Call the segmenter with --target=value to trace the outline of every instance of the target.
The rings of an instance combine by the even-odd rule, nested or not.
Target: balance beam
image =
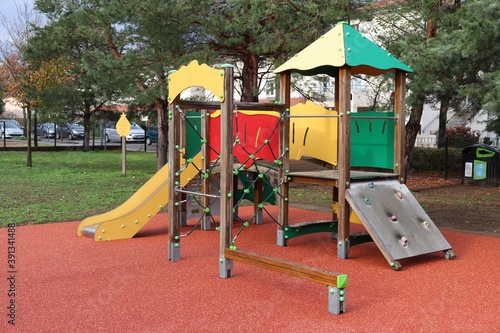
[[[314,267],[292,262],[270,257],[239,249],[235,250],[225,248],[224,255],[226,259],[234,260],[267,269],[320,283],[328,286],[329,295],[328,300],[328,308],[329,312],[337,315],[346,311],[345,298],[345,289],[347,286],[347,275],[324,270]]]

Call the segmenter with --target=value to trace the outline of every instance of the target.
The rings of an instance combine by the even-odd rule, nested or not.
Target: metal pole
[[[448,177],[448,140],[447,136],[444,137],[445,145],[445,151],[444,168],[444,179],[446,180]]]
[[[122,137],[122,174],[125,175],[126,175],[126,141],[125,137]]]
[[[6,122],[4,121],[2,121],[3,125],[2,124],[3,132],[3,138],[4,148],[6,148]]]

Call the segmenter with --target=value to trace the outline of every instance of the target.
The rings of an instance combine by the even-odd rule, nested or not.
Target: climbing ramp
[[[395,179],[384,179],[382,180],[373,180],[352,182],[346,194],[346,199],[365,227],[370,235],[392,267],[396,270],[402,268],[398,260],[444,250],[446,259],[452,259],[455,255],[452,248],[406,186]]]

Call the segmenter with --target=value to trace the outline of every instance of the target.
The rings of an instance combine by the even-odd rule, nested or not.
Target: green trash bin
[[[462,184],[467,183],[472,185],[489,186],[499,186],[500,172],[499,164],[500,162],[500,152],[496,149],[488,145],[482,144],[474,144],[476,145],[469,146],[463,149],[462,154],[462,173],[461,180]]]

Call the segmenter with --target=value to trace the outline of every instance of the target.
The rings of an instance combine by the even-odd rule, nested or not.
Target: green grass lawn
[[[1,151],[0,156],[0,220],[3,227],[10,223],[23,224],[78,220],[113,209],[125,201],[147,181],[156,171],[156,154],[141,152],[127,152],[126,159],[126,175],[122,175],[122,156],[121,151],[63,152],[33,152],[32,159],[34,165],[30,168],[26,167],[26,152],[11,152]]]

